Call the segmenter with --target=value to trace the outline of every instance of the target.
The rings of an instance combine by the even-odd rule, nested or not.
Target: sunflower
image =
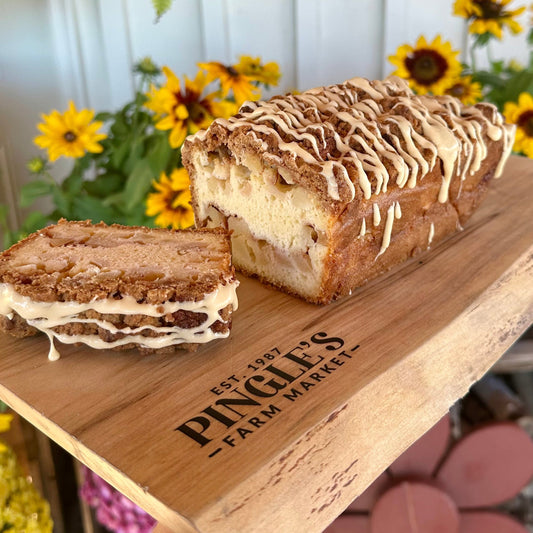
[[[519,23],[514,19],[520,15],[525,11],[526,7],[524,6],[514,10],[507,10],[506,7],[512,0],[456,0],[454,4],[454,14],[462,17],[470,21],[469,28],[469,33],[476,34],[491,34],[502,40],[502,30],[506,25],[513,34],[520,33],[523,29]]]
[[[232,68],[239,73],[247,76],[251,79],[267,85],[277,86],[281,75],[278,64],[275,62],[270,62],[264,65],[261,64],[261,57],[252,58],[251,56],[240,56],[239,62]]]
[[[185,88],[183,92],[179,80],[169,67],[163,67],[163,71],[167,79],[166,84],[158,89],[153,85],[147,95],[148,100],[144,105],[155,113],[157,121],[155,127],[161,130],[170,130],[169,142],[172,148],[178,148],[183,142],[188,133],[194,134],[201,129],[207,128],[215,118],[222,117],[227,118],[236,112],[237,108],[233,102],[225,101],[218,102],[214,100],[216,93],[202,96],[203,90],[209,82],[205,74],[199,70],[194,80],[185,77]]]
[[[472,76],[463,76],[458,78],[452,86],[445,91],[445,94],[453,96],[459,99],[464,105],[472,105],[480,101],[482,97],[481,84],[477,82],[472,81]]]
[[[38,123],[37,128],[43,133],[34,139],[34,143],[39,147],[47,150],[49,160],[53,162],[62,156],[77,158],[81,157],[87,152],[100,153],[104,148],[98,143],[108,135],[96,132],[104,124],[99,121],[93,121],[94,111],[86,109],[78,111],[72,101],[70,101],[68,110],[61,114],[57,110],[53,110],[49,115],[40,115],[44,123]]]
[[[517,124],[514,146],[514,150],[518,152],[523,152],[528,158],[533,158],[533,97],[528,93],[524,92],[519,95],[518,103],[512,102],[507,102],[504,107],[504,115],[507,122]]]
[[[209,83],[215,80],[219,80],[221,85],[222,95],[223,97],[227,96],[230,91],[233,91],[233,95],[237,105],[239,106],[244,102],[248,100],[257,100],[260,96],[260,90],[252,84],[253,79],[249,76],[238,72],[234,66],[226,66],[218,62],[210,62],[208,63],[199,63],[198,66],[207,72],[207,78]]]
[[[153,185],[157,192],[149,194],[146,201],[146,215],[151,216],[156,216],[155,220],[155,224],[160,227],[171,227],[174,229],[180,229],[187,228],[194,225],[194,214],[190,204],[191,200],[191,194],[189,188],[189,177],[185,168],[173,169],[170,178],[163,171],[158,182],[153,181]]]
[[[397,50],[395,56],[389,56],[389,61],[398,68],[392,74],[408,80],[409,84],[413,90],[420,94],[431,92],[437,95],[441,95],[450,87],[459,76],[461,71],[461,65],[457,58],[459,51],[453,51],[450,42],[442,42],[440,34],[429,45],[424,36],[420,36],[414,48],[407,44],[400,46]]]

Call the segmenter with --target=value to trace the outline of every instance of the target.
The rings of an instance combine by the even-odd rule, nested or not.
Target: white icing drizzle
[[[484,103],[469,107],[462,106],[457,99],[450,96],[431,97],[414,95],[404,80],[392,78],[382,81],[371,81],[361,78],[354,78],[341,84],[313,89],[298,95],[287,95],[264,102],[246,102],[235,117],[214,121],[231,132],[243,126],[264,150],[268,140],[274,147],[273,153],[268,154],[268,161],[281,162],[283,156],[293,159],[298,167],[298,159],[316,169],[324,180],[324,190],[331,199],[337,201],[351,201],[355,198],[357,186],[366,200],[387,190],[391,169],[394,170],[398,187],[416,188],[418,180],[431,171],[440,159],[443,170],[443,177],[437,201],[447,202],[452,179],[457,175],[461,180],[476,172],[487,155],[487,138],[494,141],[502,140],[503,152],[495,170],[495,176],[499,177],[512,148],[515,126],[504,124],[503,117],[493,105]],[[196,133],[197,139],[204,140],[209,130]]]
[[[381,221],[381,217],[379,207],[376,202],[373,205],[373,225],[378,227]]]
[[[387,211],[387,216],[383,235],[381,248],[376,258],[383,254],[386,251],[390,244],[391,237],[395,215],[396,208],[397,202],[393,202],[389,207]]]
[[[159,348],[184,343],[205,343],[217,338],[227,337],[230,331],[223,333],[214,332],[209,328],[217,321],[222,321],[219,311],[231,304],[235,312],[238,305],[236,294],[237,280],[218,287],[199,301],[167,302],[155,305],[137,302],[132,296],[125,296],[120,299],[96,299],[88,303],[68,302],[45,302],[35,301],[28,297],[18,294],[11,284],[0,284],[0,314],[13,317],[13,312],[18,313],[28,324],[45,333],[50,340],[49,360],[55,360],[60,357],[54,345],[54,337],[64,343],[83,343],[95,348],[110,348],[131,343],[135,343],[147,348]],[[146,325],[135,328],[117,328],[110,322],[99,319],[80,318],[79,314],[91,310],[103,314],[143,315],[153,317],[161,317],[181,310],[206,314],[203,324],[192,328],[169,327]],[[97,335],[66,335],[55,332],[52,328],[71,323],[92,323],[112,333],[124,333],[126,337],[110,342],[105,341]],[[163,334],[155,337],[142,336],[141,331],[151,329]]]
[[[434,237],[435,231],[434,223],[433,222],[430,224],[430,228],[428,238],[428,243],[427,247],[429,248],[432,242]]]
[[[359,236],[362,237],[366,234],[366,220],[367,219],[363,218],[362,222]]]
[[[402,213],[400,204],[401,203],[397,202],[395,204],[395,217],[396,219],[400,219],[402,217]]]

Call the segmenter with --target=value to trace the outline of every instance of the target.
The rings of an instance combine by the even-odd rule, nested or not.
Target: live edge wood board
[[[176,532],[320,532],[378,475],[417,438],[430,428],[492,365],[533,320],[533,163],[513,156],[500,180],[495,180],[483,205],[460,233],[340,301],[328,306],[313,306],[244,278],[239,291],[240,305],[230,339],[215,342],[194,352],[171,356],[142,356],[134,352],[115,353],[61,345],[62,358],[56,362],[47,361],[48,341],[43,337],[18,340],[3,335],[0,339],[0,397],[24,417],[157,518],[164,527]]]

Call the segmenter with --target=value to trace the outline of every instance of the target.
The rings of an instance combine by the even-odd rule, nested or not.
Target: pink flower
[[[108,529],[117,533],[150,533],[156,525],[156,520],[93,472],[86,467],[83,466],[84,482],[80,490],[80,494],[83,500],[95,509],[97,520]]]

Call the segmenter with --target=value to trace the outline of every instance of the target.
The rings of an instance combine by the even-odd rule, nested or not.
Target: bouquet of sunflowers
[[[29,207],[40,197],[51,197],[53,208],[48,214],[33,209],[18,231],[10,232],[7,227],[7,206],[0,206],[0,224],[4,228],[5,248],[28,234],[62,218],[77,220],[89,219],[111,223],[181,228],[193,226],[194,218],[190,204],[189,177],[181,162],[181,148],[186,136],[206,127],[216,118],[232,116],[244,101],[260,99],[262,87],[277,85],[280,77],[279,66],[273,62],[262,64],[261,59],[242,56],[237,64],[228,66],[217,62],[201,63],[194,79],[185,78],[183,84],[169,67],[159,68],[147,57],[134,66],[139,83],[133,100],[114,113],[106,112],[95,113],[87,109],[78,110],[72,100],[64,113],[54,110],[37,125],[40,133],[34,140],[36,145],[46,151],[46,156],[38,156],[29,161],[27,168],[37,178],[21,188],[20,207]],[[71,171],[60,183],[50,173],[52,165],[61,157],[74,159]],[[164,83],[157,83],[163,75]]]
[[[455,0],[452,13],[465,19],[471,39],[466,55],[470,62],[461,64],[458,58],[459,50],[453,50],[450,42],[444,41],[439,34],[430,43],[424,36],[420,36],[414,46],[407,44],[400,46],[389,60],[396,68],[393,74],[406,79],[414,91],[420,94],[449,95],[457,97],[466,105],[471,105],[483,99],[496,105],[506,118],[507,122],[516,124],[517,128],[514,147],[515,152],[533,158],[533,50],[529,55],[529,63],[524,66],[513,60],[508,61],[496,60],[492,57],[491,48],[493,41],[503,39],[504,30],[509,30],[513,34],[518,34],[524,31],[516,19],[525,12],[526,6],[510,9],[511,0]],[[486,54],[488,67],[483,69],[477,67],[480,52]],[[533,28],[530,28],[526,36],[528,45],[533,46]]]

